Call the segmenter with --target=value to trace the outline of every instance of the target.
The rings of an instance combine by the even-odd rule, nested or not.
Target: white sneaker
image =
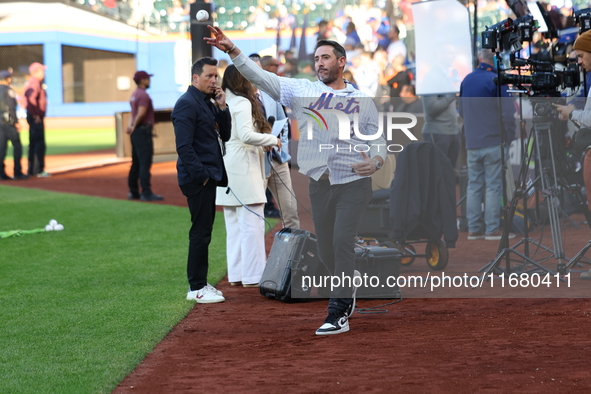
[[[217,295],[215,288],[206,286],[201,289],[194,291],[189,290],[187,294],[187,300],[192,300],[198,303],[215,303],[224,302],[225,298],[221,295]]]
[[[223,293],[219,290],[218,290],[214,287],[208,283],[207,282],[206,287],[210,289],[210,291],[211,291],[220,296],[223,296]]]
[[[325,320],[323,325],[316,330],[316,335],[331,335],[343,333],[349,331],[349,327],[348,318],[347,312],[340,313],[336,312],[330,312]]]

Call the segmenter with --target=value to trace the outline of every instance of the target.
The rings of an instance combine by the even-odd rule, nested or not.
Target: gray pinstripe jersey
[[[243,53],[232,60],[240,72],[250,81],[283,105],[291,108],[300,129],[300,138],[298,148],[298,162],[300,172],[316,180],[328,171],[331,184],[344,184],[362,178],[351,171],[350,165],[363,161],[361,151],[365,152],[371,157],[380,156],[385,160],[386,152],[386,142],[378,127],[378,112],[371,98],[355,89],[349,83],[345,89],[337,91],[329,87],[322,82],[281,77],[263,70]]]

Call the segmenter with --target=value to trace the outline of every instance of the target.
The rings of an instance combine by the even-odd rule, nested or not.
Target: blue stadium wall
[[[115,113],[129,111],[129,102],[79,103],[64,103],[63,98],[62,67],[62,45],[134,54],[138,70],[145,70],[155,75],[151,82],[150,93],[156,109],[172,108],[177,99],[186,89],[185,85],[175,82],[174,50],[177,39],[182,38],[179,34],[162,37],[154,37],[154,42],[149,42],[144,38],[134,40],[57,31],[36,31],[34,32],[6,32],[0,35],[0,46],[17,45],[43,45],[44,62],[47,66],[45,82],[47,86],[48,98],[48,117],[72,117],[111,116]],[[241,32],[232,35],[235,42],[245,53],[259,52],[274,45],[276,41],[275,33],[270,31],[253,37]],[[281,37],[280,49],[288,49],[292,37]],[[219,59],[229,59],[226,54],[214,49],[213,56]],[[314,37],[308,37],[306,41],[309,52],[314,46]],[[191,81],[188,76],[187,84]]]
[[[135,55],[137,68],[148,70],[152,73],[157,74],[153,79],[150,91],[155,107],[167,107],[174,103],[178,95],[178,86],[174,80],[173,50],[175,42],[150,42],[103,37],[57,31],[31,32],[5,33],[0,35],[0,45],[43,45],[43,52],[44,62],[47,66],[45,82],[47,86],[49,104],[47,116],[52,117],[91,116],[103,116],[112,115],[116,112],[129,111],[129,102],[85,103],[63,103],[62,68],[62,45],[66,45],[101,50],[128,53]]]

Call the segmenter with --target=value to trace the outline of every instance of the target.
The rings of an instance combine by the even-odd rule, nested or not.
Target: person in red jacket
[[[132,163],[128,176],[129,200],[154,201],[162,201],[163,197],[153,193],[151,186],[151,168],[153,160],[154,149],[153,142],[153,129],[155,122],[155,116],[152,100],[146,91],[150,86],[152,74],[142,71],[137,71],[133,78],[137,87],[130,99],[131,111],[130,123],[126,131],[130,135],[130,139],[132,148]],[[141,195],[139,191],[140,186],[142,190]]]
[[[28,176],[47,177],[51,176],[45,170],[45,157],[46,149],[44,119],[46,114],[47,104],[47,99],[46,92],[42,86],[42,82],[45,77],[45,70],[47,67],[37,62],[33,62],[29,67],[30,78],[25,86],[24,95],[26,100],[27,120],[29,128]]]

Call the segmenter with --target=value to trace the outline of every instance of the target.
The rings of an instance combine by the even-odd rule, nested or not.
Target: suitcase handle
[[[289,228],[283,228],[277,233],[278,235],[289,234],[296,232],[301,232],[307,234],[311,239],[316,240],[316,235],[306,230],[293,229]]]

